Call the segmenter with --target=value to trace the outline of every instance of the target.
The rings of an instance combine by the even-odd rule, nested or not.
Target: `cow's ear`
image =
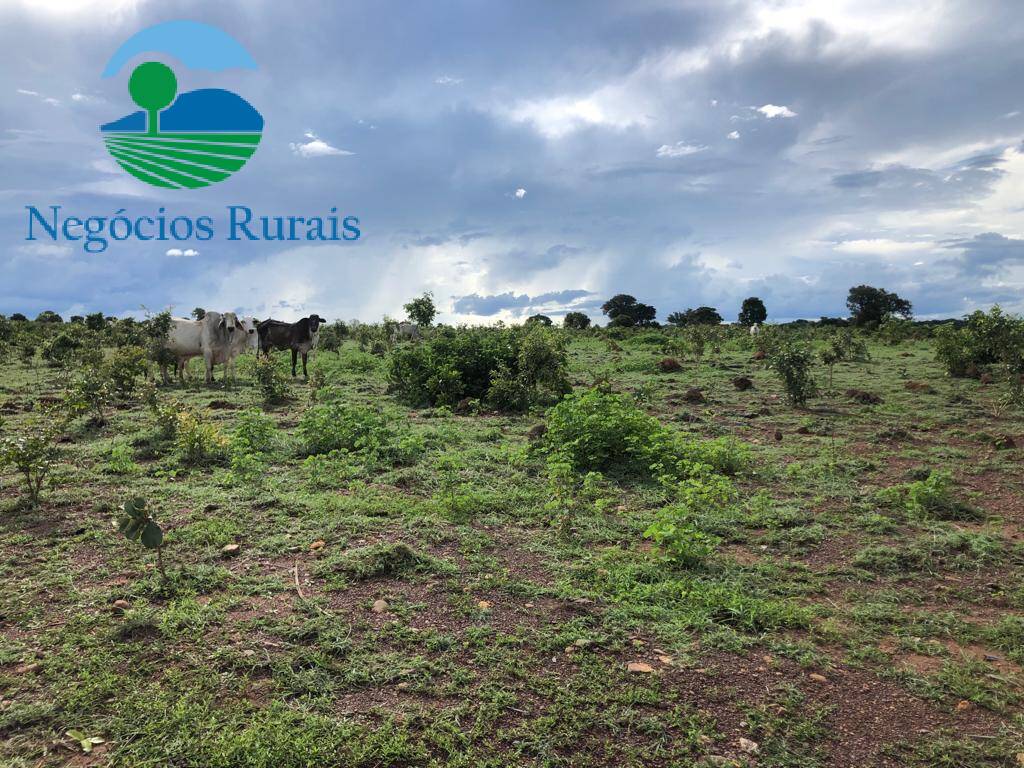
[[[226,317],[222,316],[221,315],[219,322],[219,327],[223,329],[224,328],[226,327]]]

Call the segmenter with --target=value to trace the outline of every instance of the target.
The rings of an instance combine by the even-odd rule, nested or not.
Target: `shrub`
[[[103,471],[113,474],[123,475],[134,474],[139,471],[139,467],[134,460],[134,456],[132,448],[128,443],[122,442],[118,442],[111,447],[108,460]]]
[[[658,420],[639,409],[628,396],[604,392],[596,388],[567,396],[548,412],[547,428],[542,445],[550,460],[565,460],[578,472],[595,471],[652,478],[664,475],[671,477],[686,477],[700,464],[706,464],[721,472],[735,472],[746,463],[748,452],[731,440],[700,441],[691,439],[664,426]]]
[[[285,401],[288,394],[288,381],[286,376],[276,365],[272,357],[260,355],[256,358],[253,369],[255,381],[265,407]]]
[[[38,503],[44,482],[55,465],[58,452],[56,443],[57,431],[50,419],[37,418],[33,420],[22,434],[15,436],[8,436],[0,440],[0,468],[10,467],[22,477],[24,488],[32,505]]]
[[[879,495],[882,500],[902,507],[911,514],[917,517],[929,519],[952,520],[974,519],[978,517],[977,511],[955,498],[953,494],[955,485],[950,471],[931,471],[926,478],[901,486],[880,490]]]
[[[106,409],[114,401],[114,391],[106,366],[91,364],[84,366],[71,376],[63,396],[64,405],[69,416],[73,417],[83,413],[88,413],[93,424],[101,425],[106,422]]]
[[[54,365],[66,365],[70,364],[85,342],[85,335],[80,328],[70,327],[60,331],[44,341],[41,348],[41,354],[44,360]]]
[[[262,477],[267,465],[267,455],[274,451],[277,441],[277,431],[274,421],[257,410],[247,410],[240,413],[234,430],[229,440],[227,449],[231,470],[239,480],[253,480]]]
[[[229,442],[217,425],[205,420],[201,415],[190,409],[177,411],[176,425],[174,438],[180,461],[187,466],[205,466],[222,462],[226,456]]]
[[[676,502],[659,511],[655,521],[644,531],[644,536],[652,540],[657,551],[679,566],[692,567],[699,565],[714,552],[720,540],[697,527],[695,521],[724,507],[735,498],[735,488],[729,479],[711,472],[707,468],[680,482],[676,488]]]
[[[806,346],[787,341],[782,341],[774,347],[768,357],[769,364],[782,381],[789,403],[798,406],[802,406],[817,393],[817,385],[812,374],[813,356],[811,350]]]
[[[123,399],[130,399],[138,393],[137,378],[145,375],[148,367],[145,348],[133,345],[120,348],[114,351],[104,365],[113,394],[117,397]]]
[[[550,329],[535,325],[529,328],[442,328],[419,345],[395,349],[388,358],[388,374],[392,390],[402,400],[414,406],[453,406],[466,397],[483,401],[494,407],[521,410],[528,405],[552,401],[569,389],[566,373],[567,357],[563,339]]]
[[[952,323],[941,325],[933,333],[937,359],[951,376],[962,376],[973,370],[999,363],[1004,365],[1008,373],[1024,374],[1024,319],[1004,313],[997,304],[989,313],[977,311],[968,316],[965,326],[959,329]]]
[[[413,461],[425,448],[422,437],[392,427],[382,413],[366,408],[335,402],[328,402],[309,407],[303,414],[296,431],[300,454],[307,456],[332,453],[336,451],[357,454],[373,463],[403,464]]]

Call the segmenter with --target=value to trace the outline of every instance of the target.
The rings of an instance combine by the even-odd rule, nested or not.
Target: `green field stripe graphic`
[[[245,163],[245,158],[227,158],[207,153],[177,150],[149,145],[140,146],[114,141],[109,141],[108,146],[136,152],[156,160],[160,158],[168,158],[182,160],[220,170],[230,172],[238,171]]]
[[[155,186],[176,189],[182,188],[180,185],[149,173],[139,168],[126,159],[114,156],[119,165],[131,175],[140,180]]]
[[[126,153],[129,158],[134,158],[136,163],[143,162],[148,163],[157,169],[162,169],[163,173],[173,179],[169,174],[174,173],[183,174],[195,181],[203,182],[200,186],[225,179],[230,176],[230,172],[220,171],[180,161],[146,155],[142,153],[132,152],[119,148],[119,152]]]
[[[135,135],[126,135],[120,134],[107,137],[108,144],[115,141],[120,144],[130,144],[134,146],[161,146],[167,148],[194,151],[200,151],[229,156],[239,157],[247,159],[255,152],[256,145],[236,145],[225,143],[215,143],[183,142],[167,140],[161,137],[154,138]]]
[[[236,143],[241,144],[249,144],[254,145],[259,143],[262,134],[258,132],[246,133],[231,133],[211,132],[209,133],[161,133],[157,135],[161,138],[165,138],[177,140]]]
[[[124,159],[138,166],[152,174],[156,174],[187,188],[196,188],[208,185],[212,182],[225,178],[230,174],[220,174],[215,179],[202,178],[189,172],[181,172],[166,161],[154,162],[131,152],[111,147],[110,151],[111,155],[118,159]]]

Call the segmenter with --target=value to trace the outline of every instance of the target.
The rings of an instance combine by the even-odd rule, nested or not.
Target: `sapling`
[[[145,549],[156,550],[157,556],[157,566],[162,578],[166,582],[166,574],[162,558],[163,538],[163,531],[148,509],[146,500],[140,497],[135,497],[125,501],[121,507],[121,513],[113,522],[115,529],[131,541],[138,541]]]

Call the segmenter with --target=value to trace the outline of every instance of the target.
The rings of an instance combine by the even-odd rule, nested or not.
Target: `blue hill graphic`
[[[171,106],[159,114],[159,131],[167,132],[261,132],[265,123],[258,111],[243,98],[232,92],[221,89],[201,89],[180,94]],[[114,132],[146,132],[146,116],[144,111],[138,111],[101,126],[101,131]]]

